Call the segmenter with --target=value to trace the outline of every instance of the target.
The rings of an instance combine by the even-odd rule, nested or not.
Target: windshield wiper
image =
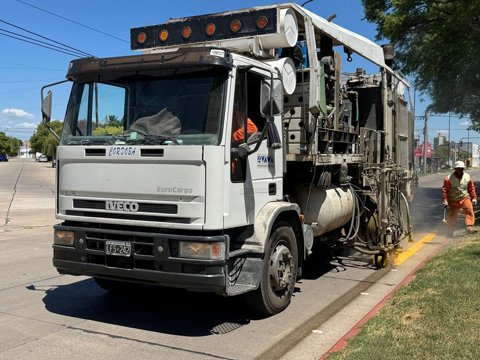
[[[111,140],[113,139],[108,138],[105,138],[101,139],[82,139],[80,142],[81,145],[106,145],[104,144],[113,145],[114,143],[115,142]]]
[[[158,144],[163,144],[168,141],[172,142],[176,145],[180,145],[180,144],[176,138],[172,136],[166,135],[160,135],[148,134],[138,131],[134,131],[144,139],[138,138],[135,140],[143,140],[147,144],[153,145]],[[134,139],[128,138],[126,139],[128,140],[132,140]]]

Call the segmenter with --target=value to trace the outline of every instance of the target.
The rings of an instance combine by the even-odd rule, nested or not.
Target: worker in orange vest
[[[470,175],[464,172],[465,165],[463,161],[457,161],[454,165],[454,172],[445,178],[442,190],[442,199],[444,208],[448,207],[449,211],[447,221],[449,228],[448,236],[452,236],[456,225],[457,215],[460,209],[463,209],[465,216],[466,233],[473,233],[477,231],[473,227],[475,220],[473,206],[477,204],[477,197],[474,183],[471,178]]]
[[[258,132],[258,129],[251,119],[246,116],[236,105],[233,112],[233,129],[232,137],[235,142],[247,141],[249,135]],[[247,137],[244,137],[244,129],[245,117],[247,124]]]

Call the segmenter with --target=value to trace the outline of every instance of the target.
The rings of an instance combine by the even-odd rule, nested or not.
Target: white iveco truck
[[[73,83],[57,153],[57,189],[56,216],[62,222],[54,227],[53,264],[61,274],[90,275],[105,289],[118,289],[131,282],[212,292],[225,296],[244,295],[253,306],[269,315],[286,309],[305,260],[320,243],[332,248],[347,246],[374,257],[381,267],[387,256],[409,232],[407,197],[411,196],[413,120],[408,111],[408,82],[391,68],[391,52],[292,3],[283,4],[170,20],[164,24],[131,29],[131,48],[144,54],[110,58],[88,58],[72,61],[66,78]],[[360,68],[350,73],[342,73],[342,51],[349,60],[365,59],[380,70],[370,75]],[[50,120],[50,91],[41,105],[46,123]]]

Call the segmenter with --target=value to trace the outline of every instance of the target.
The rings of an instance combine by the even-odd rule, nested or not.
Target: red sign
[[[415,149],[414,153],[415,157],[423,157],[423,144],[421,144]],[[427,143],[426,153],[426,157],[429,158],[431,158],[432,154],[432,144],[428,143]]]

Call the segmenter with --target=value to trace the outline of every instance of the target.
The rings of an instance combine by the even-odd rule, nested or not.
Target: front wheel
[[[273,315],[283,311],[289,304],[294,290],[298,268],[298,253],[296,239],[295,235],[291,227],[286,223],[279,223],[274,228],[271,235],[265,250],[264,264],[259,287],[255,292],[248,294],[252,306],[258,311],[264,314]]]

